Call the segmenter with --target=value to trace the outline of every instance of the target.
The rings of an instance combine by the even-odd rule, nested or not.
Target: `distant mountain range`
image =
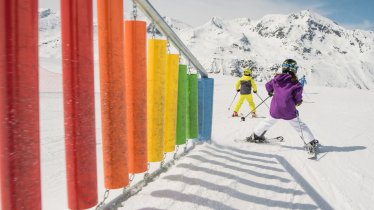
[[[245,18],[230,20],[224,20],[214,16],[208,23],[194,28],[183,22],[170,18],[164,18],[208,71],[230,75],[240,75],[242,66],[250,66],[257,81],[268,81],[286,58],[292,58],[296,60],[300,67],[298,75],[306,75],[308,84],[337,87],[354,87],[362,89],[374,89],[374,31],[349,30],[318,14],[306,10],[288,15],[267,15],[259,20],[252,20]],[[39,13],[40,23],[40,54],[42,58],[61,59],[60,15],[49,9],[41,9]],[[95,25],[95,48],[97,48],[97,25]],[[94,57],[97,63],[97,49]]]

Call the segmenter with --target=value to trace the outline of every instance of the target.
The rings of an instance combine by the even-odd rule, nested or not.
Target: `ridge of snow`
[[[314,12],[304,10],[299,12],[283,15],[279,14],[267,15],[258,20],[251,20],[247,18],[238,18],[230,20],[214,17],[204,24],[194,28],[182,22],[169,17],[165,17],[166,22],[171,26],[207,70],[211,72],[220,72],[224,74],[237,76],[241,74],[241,67],[248,66],[253,68],[253,75],[257,81],[267,81],[275,72],[271,69],[278,68],[285,59],[294,58],[300,66],[299,75],[306,75],[307,81],[311,84],[336,87],[351,87],[363,89],[374,89],[374,31],[349,30]],[[40,55],[46,58],[50,57],[54,59],[61,58],[60,23],[60,15],[49,9],[40,9],[40,16]],[[95,47],[97,44],[97,24],[94,24],[94,32]],[[98,60],[96,48],[95,60]]]

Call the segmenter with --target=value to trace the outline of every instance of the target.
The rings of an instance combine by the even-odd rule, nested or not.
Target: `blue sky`
[[[339,23],[341,23],[347,26],[357,26],[361,28],[374,30],[374,0],[355,0],[357,1],[349,0],[330,0],[325,2],[325,4],[322,9],[327,9],[325,10],[330,11],[329,18],[334,20]]]
[[[227,19],[242,17],[248,17],[252,19],[258,19],[267,14],[287,14],[308,9],[331,19],[340,25],[352,29],[361,29],[374,31],[374,0],[149,0],[162,15],[173,17],[189,24],[193,26],[197,26],[205,23],[214,16],[221,17]],[[58,10],[60,0],[39,0],[41,7],[47,7]],[[125,4],[125,11],[130,11],[132,6],[131,0],[124,0]]]

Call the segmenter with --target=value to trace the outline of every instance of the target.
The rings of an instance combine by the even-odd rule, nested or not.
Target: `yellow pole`
[[[176,138],[177,116],[178,87],[179,63],[179,54],[168,54],[167,59],[166,83],[166,101],[165,124],[165,131],[164,152],[172,152],[175,150]]]
[[[148,96],[147,107],[147,113],[148,119],[147,123],[148,127],[147,139],[148,147],[148,162],[158,162],[163,159],[164,131],[165,109],[166,81],[166,69],[167,59],[166,58],[167,40],[151,39],[148,42],[148,55],[147,78],[147,92]]]

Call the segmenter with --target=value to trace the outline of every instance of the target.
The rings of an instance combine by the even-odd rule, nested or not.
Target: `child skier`
[[[264,136],[268,129],[272,127],[279,119],[287,120],[294,129],[296,130],[306,143],[306,148],[309,153],[314,153],[314,149],[318,142],[314,137],[308,126],[299,119],[298,112],[295,107],[301,105],[302,101],[302,87],[297,79],[296,74],[298,67],[296,61],[292,59],[286,59],[282,65],[282,74],[278,74],[270,81],[266,85],[266,89],[268,92],[269,96],[273,96],[270,107],[270,116],[261,122],[254,130],[253,134],[249,137],[247,137],[247,141],[252,142],[262,142],[266,140]]]
[[[256,117],[256,115],[255,104],[254,104],[251,92],[252,92],[252,88],[254,93],[257,93],[257,88],[256,84],[251,76],[251,70],[248,68],[244,68],[246,69],[243,69],[244,76],[241,77],[236,83],[236,88],[237,92],[240,92],[240,96],[239,100],[236,105],[234,111],[232,115],[232,117],[236,117],[238,116],[238,112],[240,108],[244,101],[245,99],[248,102],[251,110],[252,117]]]

